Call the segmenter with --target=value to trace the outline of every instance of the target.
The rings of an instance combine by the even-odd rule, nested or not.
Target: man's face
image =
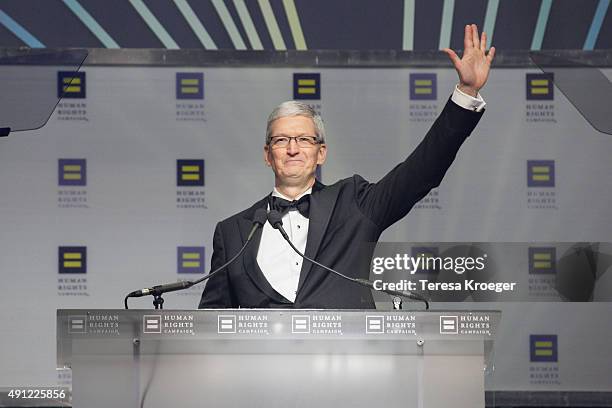
[[[315,144],[307,147],[299,146],[295,139],[291,139],[289,143],[286,147],[278,147],[273,144],[274,143],[264,146],[264,159],[267,165],[271,167],[275,174],[277,184],[296,186],[305,185],[314,179],[317,165],[321,165],[325,162],[326,154],[326,146],[323,144]],[[271,125],[271,138],[282,136],[291,137],[306,136],[316,136],[315,126],[311,118],[303,116],[293,116],[276,119]]]

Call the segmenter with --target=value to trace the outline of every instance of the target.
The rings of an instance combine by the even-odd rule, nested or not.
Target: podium
[[[72,369],[72,406],[77,407],[214,407],[218,408],[293,407],[417,407],[421,408],[484,407],[484,378],[486,366],[491,364],[493,340],[502,313],[496,311],[385,311],[270,309],[158,310],[57,310],[57,366]]]

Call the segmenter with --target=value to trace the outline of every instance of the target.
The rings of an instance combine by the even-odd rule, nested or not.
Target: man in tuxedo
[[[258,201],[251,207],[217,224],[214,234],[211,268],[216,269],[237,253],[245,242],[257,209],[275,209],[281,213],[283,225],[294,245],[308,256],[351,277],[369,278],[369,264],[363,263],[364,243],[375,242],[386,228],[406,215],[412,207],[432,189],[439,185],[462,143],[470,134],[483,114],[484,102],[478,93],[487,80],[495,49],[486,50],[486,34],[479,35],[476,25],[465,26],[464,51],[461,59],[453,50],[445,49],[459,75],[459,82],[445,107],[423,140],[404,162],[400,163],[377,183],[370,183],[357,174],[328,186],[316,181],[315,169],[326,161],[325,130],[320,116],[308,105],[293,101],[283,103],[272,112],[268,120],[264,156],[265,164],[273,169],[276,183],[271,194]],[[208,281],[199,304],[199,308],[331,308],[362,309],[375,307],[371,291],[332,274],[302,259],[270,224],[266,223],[256,234],[243,256]]]

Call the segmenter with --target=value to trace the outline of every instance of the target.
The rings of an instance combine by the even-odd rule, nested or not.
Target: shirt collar
[[[278,191],[276,187],[274,187],[272,194],[272,196],[279,197],[289,201],[293,201],[293,200],[285,196],[281,193]],[[300,198],[304,196],[312,193],[312,187],[311,187],[296,197],[295,200],[299,200]]]

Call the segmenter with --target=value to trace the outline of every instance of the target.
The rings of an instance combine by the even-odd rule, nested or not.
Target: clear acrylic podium
[[[376,407],[473,408],[485,406],[484,377],[487,365],[491,363],[493,339],[501,316],[499,311],[375,311],[273,309],[189,310],[57,310],[58,353],[57,362],[59,369],[72,368],[72,405],[77,408],[115,407],[215,407],[219,408],[294,407]]]

